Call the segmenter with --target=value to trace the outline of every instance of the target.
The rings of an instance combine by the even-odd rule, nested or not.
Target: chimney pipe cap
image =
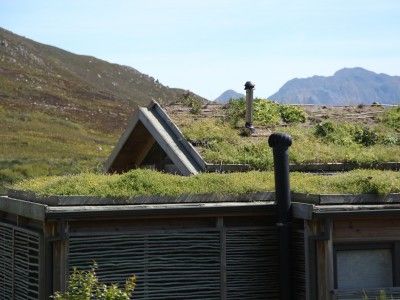
[[[247,81],[245,84],[245,90],[252,89],[254,89],[255,85],[255,84],[250,81]]]
[[[273,133],[273,134],[269,136],[268,141],[269,146],[273,148],[276,147],[288,148],[289,147],[292,145],[292,138],[290,135],[283,133]]]

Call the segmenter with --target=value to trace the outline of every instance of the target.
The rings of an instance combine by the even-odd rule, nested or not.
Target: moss
[[[243,173],[230,173],[226,174],[208,173],[187,177],[162,173],[150,170],[134,170],[120,175],[104,175],[88,173],[78,175],[43,177],[19,183],[14,188],[24,190],[30,190],[42,195],[90,195],[108,197],[126,197],[144,195],[151,195],[174,196],[182,194],[202,194],[206,193],[227,194],[244,194],[253,192],[274,191],[274,179],[273,172],[261,172],[255,171]],[[300,173],[291,173],[291,187],[294,192],[321,194],[360,194],[365,193],[384,194],[400,192],[400,172],[369,170],[355,170],[350,172],[336,174],[331,176]]]

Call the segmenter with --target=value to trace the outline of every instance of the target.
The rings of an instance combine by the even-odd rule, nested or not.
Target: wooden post
[[[64,292],[66,288],[67,284],[68,277],[67,256],[67,247],[68,239],[67,241],[68,231],[68,222],[62,221],[55,224],[55,228],[56,234],[53,239],[52,248],[53,266],[52,270],[53,274],[53,292],[56,291]]]
[[[332,230],[332,221],[328,219],[319,222],[317,228],[318,226],[319,235],[324,236],[324,238],[318,239],[316,241],[317,266],[318,294],[318,299],[332,299],[331,291],[333,290],[334,286],[334,280],[333,255]]]

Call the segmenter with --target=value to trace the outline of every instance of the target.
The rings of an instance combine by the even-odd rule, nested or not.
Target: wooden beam
[[[311,220],[313,215],[313,205],[311,204],[301,203],[297,202],[293,202],[292,205],[292,209],[293,217],[305,220]]]
[[[0,197],[0,211],[4,211],[13,214],[36,220],[43,221],[45,220],[46,206],[47,205],[17,199],[11,198],[7,196],[2,196],[4,197]]]
[[[152,148],[156,141],[155,140],[152,136],[149,136],[147,140],[143,146],[139,154],[134,158],[136,167],[137,166],[140,166],[145,158],[149,152],[151,148]]]

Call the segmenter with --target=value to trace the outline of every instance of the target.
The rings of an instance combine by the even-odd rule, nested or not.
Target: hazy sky
[[[155,0],[129,1],[115,0],[111,1],[37,0],[0,0],[0,26],[21,35],[77,53],[91,55],[113,62],[131,66],[158,79],[165,85],[189,89],[212,100],[228,88],[242,91],[244,82],[251,79],[256,85],[255,96],[266,97],[277,91],[286,81],[295,77],[306,77],[314,75],[331,75],[340,68],[359,66],[381,73],[400,76],[400,1],[366,0],[325,1],[321,0],[303,1],[178,0],[168,1]]]

